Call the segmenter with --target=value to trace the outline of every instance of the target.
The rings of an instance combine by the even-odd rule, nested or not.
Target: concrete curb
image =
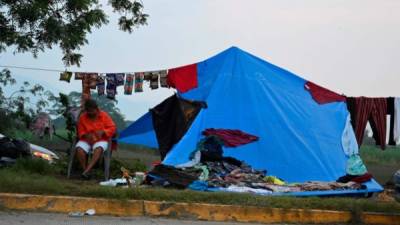
[[[50,212],[67,213],[74,211],[85,211],[90,208],[94,208],[97,215],[130,216],[158,216],[199,220],[220,221],[255,222],[260,223],[318,223],[323,224],[359,222],[369,224],[400,225],[400,214],[367,213],[363,213],[356,215],[346,211],[311,210],[301,209],[284,209],[260,207],[248,206],[220,205],[185,203],[173,203],[137,200],[126,200],[126,201],[95,198],[64,196],[45,196],[39,195],[17,194],[0,193],[0,207],[8,209]]]

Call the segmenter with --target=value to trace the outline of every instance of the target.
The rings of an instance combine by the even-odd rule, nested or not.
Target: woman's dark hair
[[[85,111],[87,111],[91,109],[98,109],[98,106],[96,101],[92,99],[89,99],[85,101],[84,107]]]

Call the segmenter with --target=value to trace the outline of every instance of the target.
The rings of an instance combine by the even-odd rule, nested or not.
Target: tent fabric
[[[189,65],[171,69],[168,72],[167,78],[167,82],[168,86],[175,88],[179,91],[183,93],[188,91],[198,86],[197,75],[197,65],[195,64],[191,64]]]
[[[201,111],[186,134],[165,158],[164,163],[168,165],[175,165],[184,163],[189,160],[189,155],[195,148],[198,141],[202,136],[200,132],[208,128],[238,129],[259,137],[259,141],[255,142],[232,149],[225,148],[225,156],[230,156],[244,161],[256,169],[267,170],[270,175],[277,176],[289,182],[301,182],[313,180],[326,181],[332,181],[345,174],[346,157],[342,149],[341,138],[346,121],[347,114],[346,105],[342,102],[337,102],[321,105],[314,101],[308,91],[304,89],[305,80],[295,75],[236,48],[232,48],[222,53],[223,57],[212,59],[220,62],[214,64],[218,69],[208,68],[204,71],[211,70],[218,71],[215,82],[207,88],[203,87],[204,91],[209,95],[204,99],[204,94],[196,94],[197,90],[190,91],[180,96],[196,100],[205,100],[208,105],[208,109]],[[198,75],[199,81],[204,74],[199,71]],[[198,66],[209,67],[200,62]],[[199,89],[204,84],[199,82]]]
[[[201,132],[208,128],[235,129],[258,136],[260,140],[234,148],[224,148],[224,156],[229,156],[244,161],[255,169],[262,170],[267,170],[269,175],[277,176],[288,182],[323,181],[334,181],[345,174],[347,157],[342,147],[342,134],[346,124],[348,113],[345,102],[335,102],[319,105],[304,87],[307,81],[287,71],[239,49],[232,47],[213,57],[201,62],[197,63],[197,71],[198,87],[185,93],[177,92],[182,98],[207,102],[208,108],[202,109],[182,139],[173,147],[164,160],[162,164],[174,166],[188,162],[190,156],[199,140],[203,137]],[[369,191],[381,191],[379,184],[367,186]],[[135,139],[136,133],[131,140]]]
[[[164,159],[166,155],[170,150],[181,138],[186,132],[204,104],[198,102],[190,101],[178,98],[176,94],[168,98],[158,105],[152,109],[151,109],[153,125],[156,135],[158,142],[158,148],[160,152],[161,159]]]
[[[316,101],[320,104],[324,104],[333,102],[338,101],[346,101],[346,97],[338,94],[325,88],[313,83],[309,81],[305,84],[306,91],[307,90],[308,90],[314,99]]]
[[[119,138],[119,142],[124,143],[131,144],[144,145],[153,148],[158,148],[158,142],[156,136],[156,134],[154,130],[152,120],[152,116],[150,112],[148,112],[145,114],[133,123],[120,133]]]

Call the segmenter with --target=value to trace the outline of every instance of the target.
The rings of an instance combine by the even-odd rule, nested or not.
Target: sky
[[[74,67],[67,68],[74,71],[115,72],[142,71],[172,68],[204,60],[232,46],[236,46],[300,76],[339,93],[343,93],[349,96],[400,96],[400,12],[400,1],[396,0],[219,0],[143,0],[146,13],[150,15],[147,26],[140,27],[131,34],[120,31],[117,25],[118,14],[113,14],[112,10],[105,0],[100,0],[109,16],[110,23],[100,29],[96,29],[88,36],[89,44],[83,47],[81,52],[84,56],[80,68]],[[164,99],[174,93],[174,89],[159,89],[153,91],[147,88],[143,93],[137,93],[130,96],[118,95],[118,106],[127,119],[135,120]],[[61,51],[55,47],[41,54],[35,59],[30,53],[13,55],[11,48],[8,52],[0,54],[0,65],[25,66],[64,70]],[[58,81],[59,74],[54,72],[43,72],[11,69],[16,80],[27,80],[41,84],[55,93],[62,92],[81,91],[81,84],[77,81],[73,81],[69,84]],[[118,92],[123,93],[122,86]]]

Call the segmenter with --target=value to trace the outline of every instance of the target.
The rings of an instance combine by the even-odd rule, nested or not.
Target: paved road
[[[204,225],[244,225],[244,223],[233,223],[217,222],[195,221],[183,220],[165,219],[157,218],[135,217],[121,217],[99,216],[71,217],[65,214],[45,213],[38,213],[15,211],[0,211],[0,225],[82,225],[80,224],[89,225]],[[253,225],[257,224],[251,223]]]

